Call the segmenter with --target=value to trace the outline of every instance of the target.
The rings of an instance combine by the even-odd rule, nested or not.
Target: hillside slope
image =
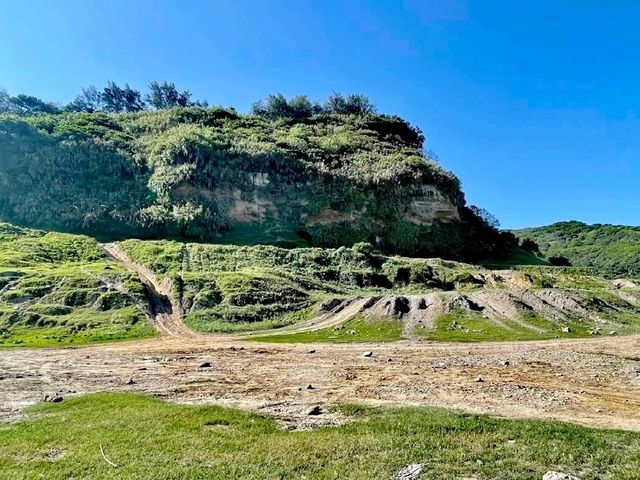
[[[573,265],[583,267],[592,267],[596,269],[602,274],[611,278],[618,277],[640,277],[640,227],[599,224],[589,225],[575,221],[558,223],[544,227],[528,228],[514,231],[517,237],[523,240],[527,238],[534,240],[539,246],[542,254],[546,256],[563,256],[569,259]]]
[[[181,307],[187,326],[198,331],[211,332],[250,331],[292,325],[295,332],[325,330],[321,334],[334,341],[359,340],[358,332],[380,341],[379,328],[390,339],[417,336],[438,340],[473,341],[479,340],[534,339],[616,333],[621,334],[637,332],[640,328],[640,287],[631,281],[609,281],[600,277],[586,275],[576,268],[526,266],[511,270],[491,270],[460,262],[381,255],[365,243],[352,248],[326,249],[284,249],[271,246],[251,246],[211,245],[163,241],[126,240],[119,245],[130,259],[152,270],[158,277],[171,281],[174,298]],[[309,340],[322,339],[313,334]]]
[[[0,347],[19,345],[32,346],[72,344],[150,336],[155,333],[147,318],[149,313],[143,287],[136,276],[108,259],[95,240],[88,237],[26,229],[0,223]]]
[[[197,108],[193,107],[125,114],[67,113],[26,117],[0,114],[0,218],[27,226],[114,237],[164,238],[168,237],[214,241],[221,243],[338,246],[365,240],[388,252],[472,260],[503,255],[511,247],[509,236],[497,232],[466,207],[458,179],[423,153],[423,134],[398,117],[381,115],[321,114],[299,119],[239,115],[233,110]]]

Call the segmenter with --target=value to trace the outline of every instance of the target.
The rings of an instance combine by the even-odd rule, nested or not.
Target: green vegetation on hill
[[[0,346],[24,345],[29,346],[64,345],[138,337],[153,335],[153,329],[146,319],[142,286],[135,276],[107,259],[94,240],[83,236],[45,232],[20,228],[0,223]]]
[[[513,245],[513,237],[487,224],[474,210],[466,207],[458,179],[423,152],[423,133],[398,117],[377,114],[355,97],[333,99],[335,106],[294,116],[303,106],[295,99],[267,106],[263,115],[240,115],[234,109],[186,107],[127,113],[81,112],[30,115],[0,114],[0,218],[25,226],[112,237],[187,238],[228,243],[337,246],[367,241],[388,252],[471,260],[504,256]],[[278,108],[286,110],[289,116],[280,116]]]
[[[632,284],[617,287],[603,278],[589,275],[576,267],[525,266],[509,271],[496,271],[458,262],[384,255],[374,250],[370,244],[357,244],[351,248],[341,247],[337,249],[309,248],[285,249],[272,246],[238,246],[185,243],[174,241],[127,240],[119,243],[130,259],[151,269],[158,277],[171,279],[174,297],[184,308],[186,325],[197,331],[210,332],[253,331],[286,326],[327,314],[343,300],[364,297],[374,300],[370,305],[330,327],[293,335],[284,330],[277,336],[264,337],[268,341],[323,341],[340,342],[347,341],[394,340],[400,337],[402,322],[379,323],[382,310],[389,320],[404,308],[394,313],[392,307],[368,311],[378,299],[390,296],[410,296],[434,294],[420,309],[434,308],[440,315],[432,329],[416,330],[416,334],[437,340],[525,340],[581,336],[613,332],[620,334],[637,332],[640,327],[640,289]]]
[[[309,309],[320,301],[337,298],[346,298],[361,294],[378,295],[391,291],[399,293],[418,293],[430,291],[434,288],[451,289],[468,279],[473,266],[448,262],[400,257],[389,257],[375,253],[369,244],[358,244],[352,248],[324,249],[318,248],[286,249],[270,246],[242,246],[184,243],[173,241],[153,241],[127,240],[119,243],[131,259],[148,267],[160,277],[166,276],[172,279],[175,298],[182,304],[187,313],[185,321],[188,326],[199,331],[239,331],[284,326],[308,318],[313,312]]]
[[[595,224],[589,225],[579,222],[562,222],[543,227],[521,229],[513,232],[521,239],[531,239],[537,243],[542,254],[548,257],[561,256],[568,258],[573,266],[590,267],[609,277],[630,277],[640,278],[640,227]]]
[[[389,478],[410,463],[424,463],[423,480],[466,478],[508,478],[514,480],[540,479],[549,469],[567,472],[586,480],[609,478],[613,480],[634,480],[640,470],[640,433],[595,429],[551,421],[506,420],[429,408],[403,408],[387,409],[353,406],[338,407],[343,415],[352,417],[353,422],[340,426],[303,431],[286,431],[269,418],[255,414],[214,406],[191,406],[166,403],[158,399],[128,394],[101,393],[63,400],[60,404],[41,404],[31,408],[26,418],[18,422],[0,424],[0,471],[3,478],[46,478],[50,480],[64,480],[79,476],[95,479],[144,479],[165,480],[181,478],[223,479],[232,478],[255,479],[273,478],[354,479]],[[101,455],[101,446],[106,457],[118,467],[110,466]]]

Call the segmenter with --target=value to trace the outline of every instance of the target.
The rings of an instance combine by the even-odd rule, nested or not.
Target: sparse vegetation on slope
[[[120,244],[130,258],[172,281],[174,296],[185,312],[187,326],[200,331],[247,331],[281,327],[314,319],[323,319],[314,330],[289,336],[284,330],[281,338],[269,336],[271,341],[312,341],[366,341],[378,327],[373,322],[381,317],[401,319],[410,326],[404,331],[440,340],[519,340],[635,332],[640,328],[640,288],[632,282],[617,284],[574,268],[521,266],[516,270],[491,270],[467,264],[442,260],[384,256],[367,244],[358,244],[352,248],[326,249],[315,248],[286,249],[270,246],[252,246],[210,245],[163,241],[127,240]],[[358,321],[366,335],[336,335],[336,329],[353,330],[349,324]],[[381,336],[398,338],[387,332]]]
[[[153,335],[153,330],[145,315],[145,301],[142,286],[135,276],[107,259],[94,240],[83,236],[45,232],[20,228],[0,223],[0,346],[24,345],[29,346],[64,345],[147,336]]]
[[[562,222],[543,227],[522,229],[514,232],[520,239],[533,239],[538,245],[541,252],[548,257],[565,257],[575,266],[594,268],[602,274],[611,278],[620,277],[631,277],[640,278],[640,227],[609,225],[589,225],[579,222]]]
[[[342,426],[294,432],[279,428],[273,420],[255,414],[213,406],[186,406],[167,403],[149,397],[103,393],[68,399],[59,404],[42,404],[32,408],[27,418],[16,423],[0,425],[0,471],[5,478],[42,477],[52,480],[65,480],[78,474],[95,479],[159,479],[192,478],[220,479],[233,478],[256,479],[272,478],[357,479],[390,478],[408,464],[424,464],[422,479],[487,478],[507,478],[515,480],[540,479],[547,470],[559,470],[578,475],[584,480],[607,478],[614,480],[634,480],[640,470],[640,437],[638,433],[588,428],[550,421],[505,420],[428,408],[406,408],[386,409],[352,406],[339,407],[343,415],[350,416],[354,422]],[[107,463],[100,454],[101,446],[106,456],[117,468]]]

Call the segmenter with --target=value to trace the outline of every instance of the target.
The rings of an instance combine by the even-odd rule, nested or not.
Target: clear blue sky
[[[518,2],[495,0],[389,0],[383,1],[335,0],[100,1],[80,0],[66,1],[0,0],[0,85],[13,94],[28,93],[59,102],[70,101],[83,85],[103,86],[110,79],[143,89],[149,80],[170,80],[209,101],[247,111],[251,103],[271,92],[304,93],[321,101],[333,91],[366,93],[383,112],[399,114],[424,129],[430,149],[437,154],[442,164],[460,176],[469,201],[497,214],[504,227],[523,227],[570,219],[605,223],[640,224],[640,1],[568,0]]]

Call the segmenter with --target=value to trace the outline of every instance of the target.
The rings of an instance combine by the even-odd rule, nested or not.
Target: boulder
[[[560,472],[553,471],[549,471],[543,476],[543,480],[580,480],[579,478],[572,475]]]

